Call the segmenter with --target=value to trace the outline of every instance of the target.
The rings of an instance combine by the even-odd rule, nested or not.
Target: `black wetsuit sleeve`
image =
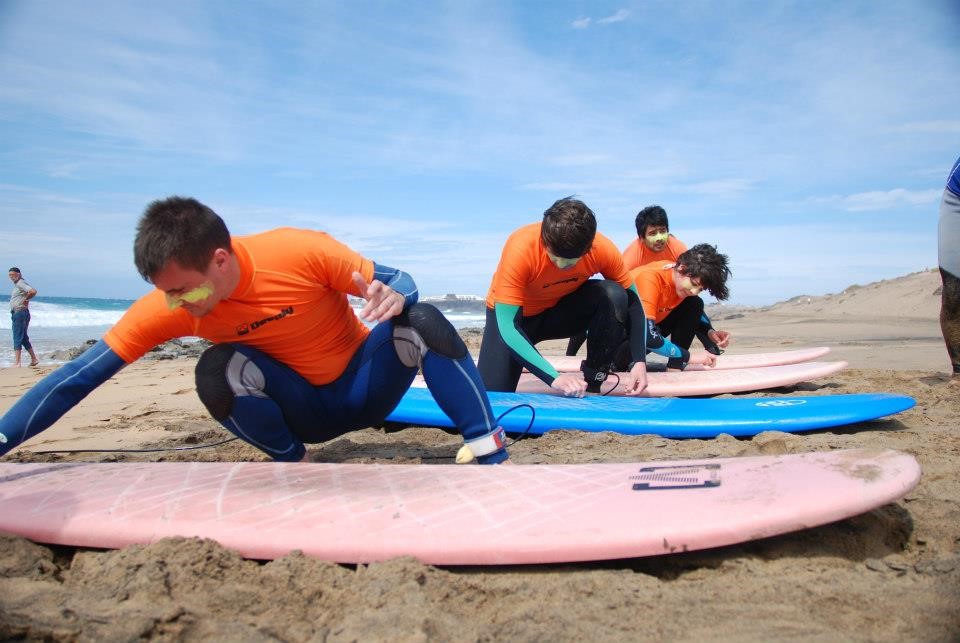
[[[705,334],[714,329],[713,328],[711,321],[707,315],[703,313],[698,321],[697,331]]]
[[[630,340],[631,358],[634,363],[646,361],[647,347],[647,322],[643,306],[634,283],[627,290],[629,327],[630,331],[629,336]]]

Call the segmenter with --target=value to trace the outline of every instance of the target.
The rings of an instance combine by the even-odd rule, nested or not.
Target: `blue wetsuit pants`
[[[198,392],[212,414],[229,431],[279,461],[300,461],[306,452],[303,444],[323,442],[353,430],[381,424],[398,403],[413,381],[420,365],[405,365],[395,347],[395,321],[391,320],[375,326],[339,378],[327,384],[314,386],[289,367],[258,350],[241,344],[219,345],[207,350],[225,352],[227,359],[214,375],[202,375],[204,359],[198,362]],[[484,387],[470,355],[465,350],[462,358],[449,357],[432,350],[423,353],[421,362],[425,380],[438,404],[460,430],[467,441],[490,433],[497,428]],[[218,379],[225,374],[229,389],[222,407],[205,395],[204,377]],[[506,460],[505,449],[477,459],[489,463]]]

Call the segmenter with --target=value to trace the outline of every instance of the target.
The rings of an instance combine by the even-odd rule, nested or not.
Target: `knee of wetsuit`
[[[702,314],[704,307],[704,302],[702,298],[698,296],[694,296],[686,299],[691,303],[689,305],[694,308],[697,312]]]
[[[393,335],[394,346],[398,356],[404,365],[410,367],[419,365],[427,351],[432,351],[440,355],[458,360],[468,356],[468,351],[466,345],[453,326],[436,307],[429,304],[417,303],[409,307],[396,318]]]
[[[617,320],[622,323],[626,320],[628,304],[627,293],[623,286],[616,282],[611,280],[600,280],[599,287],[603,293],[604,297],[610,304]]]
[[[261,370],[245,355],[237,350],[235,346],[230,344],[219,344],[208,349],[200,356],[195,369],[195,379],[198,396],[213,418],[222,422],[230,416],[236,395],[244,395],[263,397],[265,379]]]
[[[630,370],[630,367],[633,362],[631,346],[629,342],[623,342],[618,348],[614,355],[612,366],[614,371],[623,372]]]

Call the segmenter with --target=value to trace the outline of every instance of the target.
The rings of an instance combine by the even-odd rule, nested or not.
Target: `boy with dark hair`
[[[682,253],[687,250],[687,246],[669,232],[669,223],[667,214],[664,208],[658,205],[651,205],[640,210],[636,216],[635,221],[637,236],[623,252],[624,265],[630,271],[651,263],[664,261],[675,262]],[[704,315],[695,334],[709,353],[719,356],[728,343],[718,344],[710,339],[709,332],[712,328],[709,318]],[[582,333],[570,339],[566,351],[567,356],[575,356],[586,339],[586,334]]]
[[[0,456],[48,427],[88,393],[155,346],[174,337],[201,336],[216,344],[203,353],[196,365],[196,392],[212,416],[231,432],[279,462],[306,460],[305,443],[323,442],[353,430],[380,424],[401,399],[421,367],[432,394],[461,432],[472,456],[482,463],[499,463],[507,459],[502,428],[497,427],[480,377],[463,341],[437,308],[417,302],[417,288],[409,274],[368,260],[323,232],[288,228],[232,238],[221,218],[209,208],[193,199],[173,197],[150,204],[139,222],[134,248],[136,269],[157,288],[134,303],[97,344],[35,385],[0,419]],[[369,330],[350,309],[347,294],[366,298],[361,318],[379,323]]]
[[[623,257],[626,268],[630,270],[657,261],[676,261],[680,254],[687,250],[687,246],[669,232],[669,224],[666,211],[660,205],[652,205],[644,208],[636,215],[635,222],[637,238],[633,240],[623,252]]]
[[[726,283],[731,273],[726,255],[718,253],[715,247],[708,244],[699,244],[680,254],[676,262],[655,262],[632,270],[631,275],[635,281],[649,323],[647,342],[651,349],[673,346],[680,356],[670,358],[666,364],[669,369],[683,370],[690,359],[689,348],[698,329],[702,330],[703,300],[697,295],[705,290],[719,300],[724,300],[730,295]],[[729,333],[711,328],[707,331],[711,340],[719,344],[729,342]],[[618,370],[627,368],[626,350],[622,349],[618,354],[617,363]],[[712,365],[714,359],[708,355],[707,365]]]
[[[597,232],[595,215],[582,201],[568,197],[557,201],[544,212],[542,221],[521,227],[508,237],[487,296],[486,324],[478,363],[478,367],[487,389],[494,391],[514,391],[524,366],[550,386],[565,395],[579,397],[588,391],[598,391],[610,368],[616,349],[629,335],[628,352],[632,359],[630,394],[638,395],[646,389],[645,344],[645,318],[632,280],[624,267],[619,251],[609,239]],[[558,373],[536,349],[535,345],[542,340],[567,338],[589,330],[586,359],[582,362],[581,373]],[[603,275],[604,279],[590,280],[595,273]]]

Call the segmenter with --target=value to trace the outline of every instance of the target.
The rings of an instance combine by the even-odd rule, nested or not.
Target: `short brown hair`
[[[162,200],[157,200],[148,205],[138,223],[134,246],[134,260],[138,271],[148,283],[170,260],[174,260],[182,267],[202,272],[206,270],[215,250],[222,247],[232,252],[229,232],[224,222],[213,210],[194,199],[175,196]]]
[[[572,197],[566,197],[556,201],[551,207],[544,212],[541,230],[541,237],[544,243],[551,252],[561,257],[571,259],[578,258],[586,254],[592,246],[596,233],[597,225],[594,213],[581,201]]]

